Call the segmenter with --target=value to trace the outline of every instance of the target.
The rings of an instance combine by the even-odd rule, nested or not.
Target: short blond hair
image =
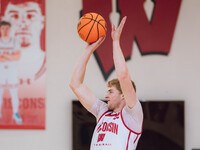
[[[122,91],[119,80],[116,78],[114,79],[113,79],[107,82],[109,83],[107,85],[108,87],[115,86],[120,93],[122,93]],[[136,87],[135,83],[131,80],[133,87],[136,93]]]

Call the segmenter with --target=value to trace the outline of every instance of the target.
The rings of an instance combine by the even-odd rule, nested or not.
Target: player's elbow
[[[124,69],[123,71],[122,69],[118,75],[118,79],[120,80],[124,80],[128,78],[129,78],[129,73],[127,69]]]
[[[70,80],[69,87],[74,91],[76,88],[75,84],[71,81]]]
[[[69,84],[69,85],[72,90],[72,91],[76,91],[76,88],[77,90],[79,86],[76,82],[75,83],[72,79]]]

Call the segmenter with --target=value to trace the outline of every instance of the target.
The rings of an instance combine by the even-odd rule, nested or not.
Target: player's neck
[[[120,112],[123,108],[124,107],[119,107],[112,110],[114,111],[112,112],[116,113]]]
[[[117,113],[121,111],[125,106],[126,104],[122,102],[122,103],[119,104],[118,107],[114,108],[113,111],[113,112]]]
[[[22,46],[21,48],[27,51],[32,51],[36,52],[37,51],[41,51],[41,49],[39,45],[33,44],[28,45],[30,46]]]
[[[122,109],[114,109],[113,112],[115,113],[119,113]]]
[[[5,41],[10,39],[12,37],[8,36],[3,36],[1,37],[3,41],[4,39]]]

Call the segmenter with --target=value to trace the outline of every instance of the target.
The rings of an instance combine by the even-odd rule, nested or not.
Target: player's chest
[[[0,43],[0,53],[10,53],[14,52],[14,43],[12,42],[8,42],[10,43]]]
[[[96,127],[96,131],[95,129],[96,134],[102,133],[103,135],[104,133],[110,136],[114,136],[114,137],[116,136],[125,134],[127,129],[126,128],[124,125],[120,115],[120,113],[116,114],[108,114],[104,115],[98,123]],[[128,131],[127,132],[128,134]]]

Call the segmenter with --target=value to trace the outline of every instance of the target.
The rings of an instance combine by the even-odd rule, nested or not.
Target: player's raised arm
[[[112,25],[112,30],[111,34],[113,41],[113,55],[114,63],[118,80],[119,80],[122,91],[123,94],[126,101],[126,103],[131,109],[136,103],[136,99],[137,101],[136,94],[136,93],[132,84],[128,69],[120,46],[120,37],[127,17],[124,17],[121,22],[118,28],[116,30],[114,25]]]
[[[91,110],[90,109],[94,103],[94,102],[96,98],[95,96],[89,88],[85,85],[83,83],[84,78],[87,64],[89,59],[92,54],[102,42],[103,42],[104,38],[100,38],[99,40],[92,44],[88,45],[85,49],[83,53],[79,59],[76,65],[72,74],[71,80],[70,82],[70,86],[73,91],[78,98],[79,100],[82,104],[87,110]]]

